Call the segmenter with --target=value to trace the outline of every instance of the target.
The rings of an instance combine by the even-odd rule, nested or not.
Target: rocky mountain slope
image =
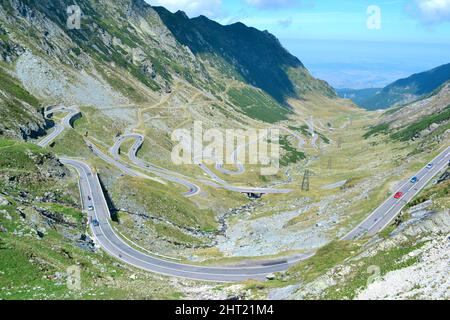
[[[45,122],[42,116],[39,112],[39,100],[27,91],[20,82],[16,79],[12,65],[25,50],[22,46],[11,40],[8,32],[0,26],[0,84],[0,115],[2,120],[0,124],[0,135],[13,138],[25,138],[34,134],[42,134],[46,126]]]
[[[67,26],[69,0],[0,0],[0,136],[0,188],[0,241],[0,276],[1,298],[141,298],[228,297],[251,298],[252,290],[266,284],[223,287],[161,277],[134,269],[111,258],[90,241],[78,194],[77,175],[59,163],[56,155],[81,158],[98,173],[114,217],[113,227],[137,245],[187,263],[228,264],[239,260],[297,253],[325,246],[317,258],[307,262],[308,281],[327,267],[335,266],[352,245],[331,242],[376,207],[385,197],[392,185],[428,159],[428,154],[409,159],[409,141],[398,140],[392,145],[376,133],[382,132],[377,125],[371,141],[363,139],[364,130],[375,123],[376,116],[337,98],[333,90],[324,82],[313,78],[298,59],[289,54],[272,35],[240,24],[222,26],[203,17],[189,19],[181,12],[173,14],[161,8],[153,8],[141,0],[77,0],[83,13],[79,30]],[[283,132],[281,137],[282,157],[280,172],[273,176],[260,176],[260,166],[249,165],[241,175],[228,175],[211,166],[219,179],[211,179],[196,165],[175,166],[170,159],[173,146],[171,135],[176,129],[191,129],[194,121],[202,121],[205,128],[233,129],[278,128]],[[145,140],[137,155],[139,159],[191,180],[200,186],[201,191],[194,197],[184,198],[185,187],[167,180],[130,177],[110,161],[99,158],[86,144],[86,140],[106,155],[118,136],[130,132],[142,134]],[[77,107],[82,115],[46,148],[42,149],[18,140],[34,141],[52,130],[53,122],[43,117],[43,107],[60,104]],[[409,107],[418,117],[402,118],[402,111],[391,110],[380,119],[380,126],[398,132],[435,112],[447,114],[444,104],[447,94],[444,89],[441,99],[435,94],[427,103],[431,110]],[[250,200],[246,195],[221,188],[217,181],[222,180],[237,186],[292,188],[293,192]],[[79,266],[83,272],[83,291],[69,290],[64,284],[69,277],[66,267]],[[134,166],[126,156],[133,141],[125,140],[119,152],[120,163],[142,173],[152,174]],[[281,280],[297,285],[305,265],[300,265]],[[300,189],[308,168],[312,185]],[[441,118],[431,123],[448,125]],[[54,114],[53,121],[62,120],[62,115]]]
[[[195,284],[186,280],[170,279],[134,269],[111,258],[97,247],[88,232],[88,222],[81,208],[76,174],[64,167],[52,153],[30,144],[0,138],[0,299],[28,300],[33,299],[48,300],[65,299],[177,299],[187,296],[193,298],[197,297],[203,291],[210,291],[213,287],[205,285],[196,291]],[[226,298],[229,294],[224,290],[221,294]]]
[[[270,299],[385,299],[389,300],[396,299],[449,299],[448,263],[448,253],[450,225],[449,204],[449,183],[448,176],[449,168],[439,181],[432,184],[409,205],[395,223],[381,234],[371,238],[352,243],[339,242],[326,246],[318,252],[320,256],[296,266],[281,280],[292,285],[266,290]],[[253,290],[254,294],[258,294],[258,290]]]
[[[329,96],[335,96],[334,90],[327,83],[312,78],[300,60],[289,53],[273,35],[266,31],[262,32],[256,29],[248,27],[241,23],[223,26],[202,16],[190,20],[185,13],[180,11],[174,14],[162,7],[154,7],[165,24],[171,31],[179,42],[188,47],[196,55],[207,60],[212,65],[221,65],[221,69],[265,91],[279,102],[285,102],[288,97],[299,97],[311,91],[318,91]],[[296,73],[299,77],[293,77]]]
[[[355,103],[369,110],[385,109],[397,105],[406,104],[432,93],[440,87],[446,82],[450,80],[450,64],[446,64],[425,72],[415,74],[407,78],[398,80],[382,89],[378,90],[374,93],[372,89],[362,90],[357,90]],[[367,98],[367,91],[372,92]],[[350,95],[346,97],[353,99]]]
[[[0,135],[7,137],[18,139],[25,139],[30,137],[42,135],[45,131],[47,124],[40,111],[39,104],[39,100],[23,88],[22,84],[14,78],[10,69],[0,67],[0,81],[2,84],[0,88],[0,116],[2,120],[0,124]]]
[[[61,63],[67,67],[81,71],[92,72],[96,63],[107,63],[124,69],[139,80],[146,86],[154,90],[168,89],[172,78],[170,74],[175,74],[174,68],[191,69],[197,72],[201,68],[193,59],[188,51],[176,42],[154,11],[142,1],[117,1],[112,4],[102,1],[80,1],[79,5],[83,13],[80,29],[68,29],[66,25],[68,17],[67,9],[70,5],[70,1],[35,1],[25,2],[14,0],[10,1],[5,0],[2,4],[4,10],[2,19],[5,27],[11,36],[21,40],[28,50],[39,50],[41,54],[55,58],[57,63]],[[33,29],[32,35],[26,32]]]
[[[25,98],[26,105],[19,109],[27,109],[28,116],[33,123],[28,131],[45,129],[43,119],[37,114],[30,115],[30,104],[35,106],[45,103],[62,103],[84,105],[107,106],[121,104],[140,103],[155,99],[161,94],[170,93],[176,84],[182,81],[219,100],[226,99],[228,105],[252,118],[269,121],[283,120],[291,112],[285,101],[290,97],[305,97],[312,92],[334,97],[334,91],[324,82],[313,78],[298,59],[288,53],[273,35],[239,24],[224,27],[203,17],[189,19],[182,13],[172,14],[162,8],[153,8],[142,0],[98,1],[83,0],[78,2],[83,14],[80,29],[67,29],[69,1],[36,1],[2,0],[0,4],[0,34],[3,77],[11,77],[20,80],[16,85],[21,86],[35,98]],[[239,89],[227,89],[230,80],[239,82]],[[14,99],[24,98],[24,93],[16,92]],[[258,101],[257,105],[247,103],[248,98]],[[9,118],[14,112],[4,112]],[[19,135],[17,124],[14,130]],[[11,100],[11,89],[7,94]],[[2,104],[8,104],[5,97]]]
[[[366,135],[366,137],[382,133],[387,134],[393,139],[407,142],[416,141],[419,145],[420,149],[432,150],[433,147],[443,142],[448,142],[450,138],[450,82],[447,82],[434,92],[426,97],[400,107],[395,107],[390,109],[383,114],[379,123],[371,128]]]

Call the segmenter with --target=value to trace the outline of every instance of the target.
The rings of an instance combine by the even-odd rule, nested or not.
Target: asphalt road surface
[[[91,223],[92,231],[97,242],[108,254],[124,262],[141,269],[170,276],[199,280],[219,282],[234,282],[252,279],[264,280],[268,274],[285,271],[291,266],[314,255],[314,253],[299,255],[288,260],[270,261],[258,263],[248,266],[226,267],[210,267],[196,266],[172,262],[145,254],[135,249],[118,236],[110,224],[110,212],[106,203],[98,178],[87,164],[77,160],[62,158],[61,163],[74,167],[80,175],[80,187],[84,209],[88,211],[90,220],[95,220],[99,222],[98,227]],[[441,170],[448,165],[450,158],[450,147],[433,161],[433,169],[424,168],[417,175],[419,180],[416,184],[406,183],[398,190],[405,193],[403,199],[388,200],[360,225],[347,235],[343,240],[350,240],[358,238],[366,234],[375,234],[387,226],[396,216],[404,205],[409,201]],[[89,211],[90,205],[94,209]]]
[[[117,168],[122,172],[127,175],[131,177],[137,177],[147,179],[152,179],[151,177],[131,168],[130,166],[123,164],[119,161],[109,156],[100,150],[97,146],[92,143],[88,141],[87,140],[87,145],[90,150],[99,158],[106,162],[106,163],[114,165]]]
[[[47,108],[45,112],[45,116],[48,117],[48,115],[58,112],[69,112],[69,114],[65,117],[61,123],[56,123],[51,133],[38,142],[37,145],[41,147],[45,147],[49,145],[53,141],[67,128],[71,128],[71,120],[76,116],[80,114],[80,112],[77,108],[73,107],[57,106],[53,106]]]
[[[166,169],[161,168],[149,163],[147,163],[137,158],[137,153],[141,147],[144,141],[144,137],[139,134],[128,134],[122,136],[117,139],[114,145],[110,150],[110,152],[118,162],[120,159],[119,150],[124,141],[131,138],[136,140],[135,142],[129,151],[128,156],[132,163],[136,166],[143,170],[148,171],[154,175],[169,181],[185,186],[189,190],[183,194],[187,197],[191,197],[197,195],[202,189],[197,185],[184,178],[180,175],[176,173]]]
[[[126,263],[138,268],[149,271],[170,276],[199,280],[218,282],[234,282],[252,279],[264,280],[268,274],[287,270],[290,266],[297,263],[302,260],[308,259],[312,254],[299,255],[289,260],[271,261],[256,263],[246,266],[242,265],[234,267],[211,267],[197,266],[172,262],[145,254],[135,249],[127,243],[115,232],[110,223],[110,213],[100,184],[97,175],[93,173],[90,167],[82,161],[64,158],[60,158],[61,162],[76,169],[80,177],[80,190],[84,209],[88,212],[92,232],[98,244],[110,255]],[[98,221],[98,225],[93,223],[94,220]],[[90,206],[94,210],[88,210]]]
[[[239,161],[239,156],[240,152],[249,146],[258,143],[265,138],[263,135],[262,137],[241,145],[236,148],[231,155],[233,162],[236,167],[236,171],[225,169],[222,164],[216,161],[215,168],[219,171],[224,174],[231,175],[240,175],[246,172],[245,166],[241,163]]]
[[[359,225],[344,237],[343,240],[353,240],[358,239],[367,235],[370,236],[374,235],[386,228],[398,215],[405,206],[443,169],[449,165],[450,157],[450,146],[430,163],[432,167],[424,167],[414,176],[419,180],[414,183],[409,179],[403,182],[400,187],[396,190],[392,196],[388,199],[379,207],[366,219]],[[403,193],[400,199],[395,199],[394,196],[399,192]]]
[[[184,185],[191,189],[186,195],[191,196],[195,195],[201,190],[198,186],[185,179],[181,178],[179,174],[155,166],[151,164],[146,163],[138,158],[137,157],[137,153],[144,141],[144,136],[137,134],[127,134],[118,138],[115,144],[110,150],[111,154],[115,157],[117,163],[119,156],[120,145],[127,139],[134,139],[136,140],[134,144],[131,148],[128,154],[129,159],[138,167],[144,170],[146,170],[167,180],[175,182]],[[232,186],[215,174],[204,165],[200,163],[199,167],[206,173],[216,182],[222,186],[226,190],[240,193],[267,194],[284,194],[292,192],[292,190],[288,189],[260,188]]]
[[[84,209],[88,214],[93,235],[98,244],[110,255],[132,266],[152,272],[172,276],[198,280],[220,282],[234,282],[252,279],[264,280],[269,274],[285,271],[291,266],[314,255],[314,252],[276,261],[255,262],[251,264],[232,267],[215,267],[197,266],[173,262],[142,253],[134,248],[117,235],[110,222],[111,215],[104,196],[98,177],[87,164],[79,160],[60,158],[61,162],[76,169],[80,177],[79,181],[80,191]],[[395,193],[401,192],[402,196],[398,199],[391,197],[387,200],[359,225],[345,236],[342,240],[355,240],[367,235],[373,235],[379,232],[392,222],[406,204],[410,201],[442,170],[449,165],[450,157],[450,146],[435,159],[430,164],[422,169],[416,174],[417,182],[405,181]],[[106,162],[114,164],[124,172],[133,176],[151,178],[135,170],[106,155],[90,143],[90,149]],[[61,131],[57,134],[50,134],[52,138],[45,141],[51,141],[61,133],[65,127],[70,126],[71,114],[64,118]],[[131,155],[136,153],[143,141],[143,137],[138,139],[130,151]]]

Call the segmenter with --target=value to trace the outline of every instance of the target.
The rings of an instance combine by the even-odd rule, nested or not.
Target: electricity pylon
[[[306,168],[303,178],[302,187],[302,191],[309,191],[310,189],[310,171],[307,169]]]

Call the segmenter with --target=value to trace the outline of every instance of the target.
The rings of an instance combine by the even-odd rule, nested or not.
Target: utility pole
[[[307,169],[306,168],[304,175],[302,185],[302,191],[309,191],[310,189],[310,171]]]

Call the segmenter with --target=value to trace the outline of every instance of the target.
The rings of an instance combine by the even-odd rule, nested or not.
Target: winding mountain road
[[[105,162],[113,165],[117,168],[123,173],[131,177],[135,177],[154,180],[153,178],[145,174],[131,168],[127,165],[123,164],[119,161],[113,158],[106,154],[97,147],[96,145],[89,141],[86,141],[87,145],[89,148],[97,157],[101,159]]]
[[[60,135],[66,128],[70,128],[72,119],[77,116],[80,115],[80,111],[75,107],[56,106],[46,107],[44,114],[47,119],[49,115],[58,112],[69,112],[69,114],[65,116],[61,123],[56,123],[52,132],[37,143],[38,146],[42,147],[46,147]]]
[[[133,164],[143,170],[148,171],[154,175],[171,182],[182,185],[189,189],[189,191],[183,194],[187,197],[191,197],[196,195],[202,190],[199,186],[191,182],[177,173],[163,168],[161,168],[149,163],[147,163],[137,158],[137,154],[142,145],[144,141],[144,136],[140,134],[127,134],[122,136],[117,139],[114,145],[109,151],[118,162],[120,159],[119,151],[122,144],[128,139],[135,139],[135,143],[133,145],[129,150],[128,157]]]
[[[79,173],[79,185],[84,210],[86,211],[91,222],[95,221],[99,223],[90,223],[93,235],[98,244],[110,255],[130,265],[144,270],[169,276],[179,277],[197,280],[219,282],[236,282],[251,279],[265,280],[268,274],[285,271],[291,266],[312,257],[315,253],[302,254],[286,259],[280,259],[276,261],[267,261],[241,265],[234,267],[227,266],[219,267],[196,266],[169,261],[142,253],[123,240],[115,231],[111,224],[111,215],[98,177],[92,170],[89,165],[82,161],[61,157],[60,161],[65,165],[73,167]],[[406,204],[410,201],[442,170],[449,165],[450,157],[450,146],[431,162],[432,166],[428,166],[420,170],[416,176],[418,180],[415,184],[407,180],[396,192],[402,192],[401,199],[390,198],[377,209],[364,221],[345,236],[341,240],[351,240],[358,239],[367,235],[373,235],[379,232],[392,222]],[[91,144],[90,148],[105,161],[121,167],[128,174],[143,177],[147,176],[128,167],[106,155]],[[140,163],[135,155],[143,142],[143,136],[134,136],[136,141],[129,153],[130,158],[133,162]],[[62,130],[58,130],[59,134],[51,134],[52,139],[45,139],[48,143],[58,136],[70,122],[69,114],[63,121]],[[160,173],[168,173],[167,170],[155,167],[151,170]],[[114,146],[112,150],[115,155],[123,140],[119,139],[118,146]]]
[[[307,125],[312,138],[311,141],[312,146],[316,149],[318,149],[317,143],[318,137],[318,136],[315,131],[314,124],[314,120],[312,116],[307,120],[305,120],[305,122]]]
[[[129,151],[128,156],[132,163],[141,169],[149,171],[160,177],[173,182],[184,185],[191,189],[186,195],[191,196],[195,195],[200,191],[200,187],[183,178],[178,174],[165,169],[160,168],[145,162],[137,158],[137,153],[144,142],[144,136],[140,134],[127,134],[118,138],[113,146],[110,150],[111,154],[117,159],[120,158],[119,154],[120,146],[128,139],[134,139],[135,142]],[[199,167],[206,173],[218,184],[225,189],[229,191],[250,194],[287,194],[293,191],[289,189],[259,188],[232,186],[212,172],[205,164],[199,164]],[[98,150],[95,150],[96,154],[106,161],[107,157]],[[118,162],[118,160],[113,161]]]
[[[224,174],[231,175],[240,175],[246,172],[245,167],[242,163],[239,162],[238,157],[239,153],[241,149],[246,147],[248,145],[244,145],[242,146],[238,146],[233,152],[231,156],[235,164],[237,171],[229,170],[223,167],[223,164],[216,162],[215,166],[216,170],[217,170]],[[251,143],[256,143],[257,141],[253,142]]]
[[[99,245],[110,255],[126,263],[138,268],[148,271],[165,275],[205,281],[222,282],[236,282],[251,279],[255,279],[264,280],[268,274],[287,270],[290,266],[295,264],[312,256],[312,254],[299,255],[289,260],[284,260],[265,262],[246,266],[242,265],[234,267],[211,267],[197,266],[172,262],[145,254],[135,249],[121,238],[115,231],[110,222],[110,212],[105,199],[98,177],[87,164],[81,161],[65,158],[60,158],[61,162],[76,169],[79,175],[80,190],[84,209],[88,212],[90,221],[98,220],[98,226],[91,223],[92,232]],[[90,205],[94,209],[89,211]]]
[[[89,212],[89,219],[99,221],[98,226],[91,225],[94,236],[100,246],[109,254],[124,262],[141,269],[165,275],[199,280],[219,282],[234,282],[252,279],[264,280],[269,273],[286,271],[291,266],[314,255],[314,253],[299,255],[288,260],[265,262],[249,266],[225,267],[210,267],[196,266],[172,262],[147,255],[135,249],[118,236],[110,224],[110,212],[97,176],[86,163],[74,159],[60,158],[63,164],[74,167],[78,171],[80,178],[80,189],[84,209]],[[398,206],[399,200],[393,203],[389,200],[385,203],[360,225],[347,235],[343,240],[351,240],[356,239],[366,234],[375,234],[383,229],[391,222],[404,206],[409,201],[440,171],[447,166],[450,160],[450,146],[431,163],[435,166],[431,169],[424,168],[417,175],[421,182],[413,186],[406,184],[399,189],[405,192],[404,200]],[[383,218],[372,223],[373,219],[381,214]],[[367,224],[367,230],[363,228]],[[89,211],[91,205],[93,210]]]

